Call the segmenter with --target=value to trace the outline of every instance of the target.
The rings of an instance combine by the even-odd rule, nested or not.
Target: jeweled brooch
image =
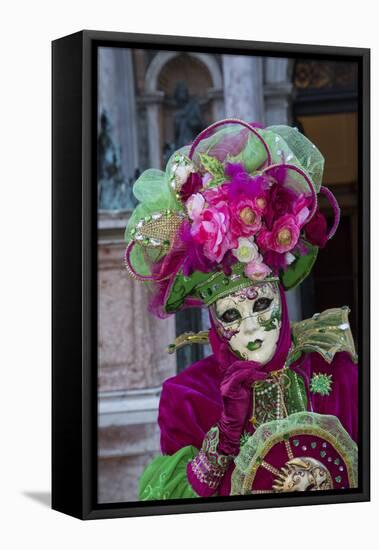
[[[310,383],[310,391],[315,394],[317,393],[323,396],[328,396],[332,389],[332,375],[322,374],[323,373],[313,374]]]

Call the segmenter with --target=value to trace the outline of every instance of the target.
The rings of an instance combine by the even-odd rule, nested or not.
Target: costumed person
[[[355,349],[348,319],[349,307],[333,308],[291,325],[288,316],[285,292],[301,283],[311,270],[319,251],[335,233],[339,220],[339,209],[333,194],[321,185],[324,160],[317,148],[295,128],[284,126],[261,127],[238,120],[231,119],[217,122],[199,134],[192,144],[179,150],[169,160],[166,171],[146,170],[136,182],[132,191],[139,202],[126,227],[125,265],[131,276],[152,286],[151,312],[163,318],[187,307],[205,307],[209,309],[210,329],[197,334],[189,333],[179,336],[169,348],[169,353],[188,343],[210,343],[213,353],[164,382],[160,399],[158,421],[161,433],[161,456],[156,457],[145,469],[139,481],[139,499],[144,500],[343,489],[357,487],[357,369]],[[335,220],[329,228],[316,199],[322,193],[332,205]]]

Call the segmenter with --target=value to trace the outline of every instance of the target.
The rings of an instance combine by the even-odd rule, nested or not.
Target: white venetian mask
[[[227,339],[232,350],[243,359],[254,361],[263,365],[270,361],[275,354],[281,326],[281,301],[278,286],[272,282],[263,282],[246,288],[219,299],[211,308],[211,313],[216,325],[217,330],[221,336]]]

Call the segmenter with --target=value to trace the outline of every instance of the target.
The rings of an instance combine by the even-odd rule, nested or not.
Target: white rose
[[[259,253],[258,248],[253,239],[254,238],[238,237],[238,248],[232,250],[233,254],[240,262],[245,263],[249,263],[253,261],[261,261],[261,257]]]
[[[179,163],[173,167],[173,173],[175,182],[177,189],[180,189],[182,186],[187,180],[190,174],[190,173],[194,172],[194,165],[190,162],[183,162]]]

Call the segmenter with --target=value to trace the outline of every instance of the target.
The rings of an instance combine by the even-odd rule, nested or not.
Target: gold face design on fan
[[[331,474],[323,464],[314,458],[308,457],[298,457],[287,461],[284,467],[282,467],[274,482],[272,487],[274,491],[279,493],[286,492],[297,492],[323,490],[333,489],[333,484]]]

